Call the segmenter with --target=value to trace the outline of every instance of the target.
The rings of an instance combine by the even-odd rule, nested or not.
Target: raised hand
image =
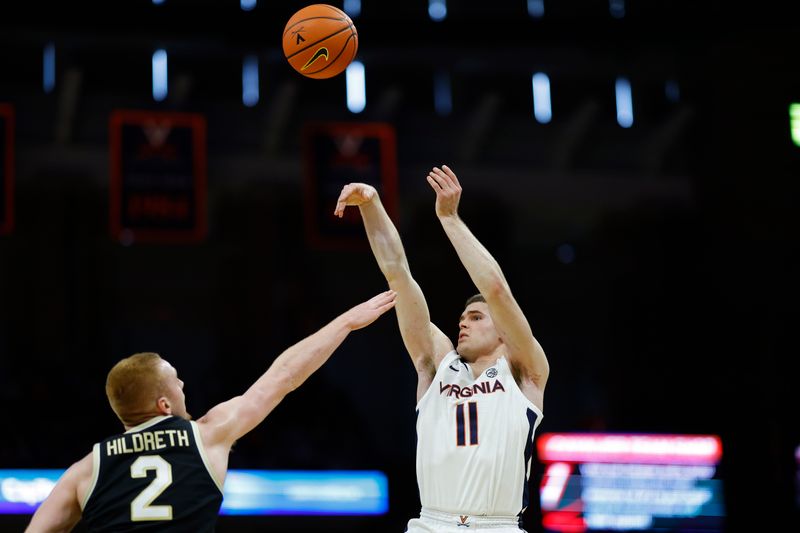
[[[340,194],[334,211],[334,215],[342,218],[346,206],[353,205],[358,206],[372,200],[377,194],[376,188],[363,183],[351,183],[344,186]]]
[[[389,290],[375,296],[369,300],[358,305],[345,312],[344,316],[351,330],[356,330],[365,327],[373,322],[384,313],[395,306],[396,300],[396,292],[393,290]]]
[[[427,177],[427,180],[436,193],[436,213],[438,217],[446,217],[457,216],[458,205],[460,200],[462,189],[458,180],[454,172],[448,166],[443,165],[441,169],[434,167]]]

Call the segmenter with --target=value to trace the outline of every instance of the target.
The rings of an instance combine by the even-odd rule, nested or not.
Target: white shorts
[[[518,533],[522,531],[518,517],[494,516],[480,516],[452,514],[424,508],[420,512],[420,518],[411,519],[407,524],[406,533],[453,533],[457,532],[468,533],[476,530],[480,531],[489,530],[493,533]]]

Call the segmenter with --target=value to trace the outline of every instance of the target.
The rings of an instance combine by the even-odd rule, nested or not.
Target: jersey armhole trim
[[[432,389],[437,377],[444,366],[452,363],[454,354],[456,360],[460,357],[455,350],[452,350],[446,354],[445,354],[436,370],[434,375],[428,388],[420,399],[417,403],[415,407],[416,411],[419,411],[420,406],[422,403],[430,393],[431,389]]]
[[[501,357],[512,377],[512,383],[516,390],[523,399],[528,403],[528,407],[532,409],[537,416],[537,421],[533,430],[537,429],[542,420],[544,416],[543,411],[530,400],[522,391],[519,385],[513,377],[513,373],[511,370],[511,365],[506,356]]]
[[[84,498],[80,506],[82,511],[84,510],[96,486],[99,477],[100,459],[100,443],[95,443],[92,452],[92,476],[90,485]]]
[[[206,454],[197,423],[194,421],[189,421],[190,425],[191,425],[198,451],[205,466],[211,478],[221,493],[223,493],[223,484],[220,483],[211,466],[211,464]]]

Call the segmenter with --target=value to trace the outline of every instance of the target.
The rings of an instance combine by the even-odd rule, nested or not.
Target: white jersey
[[[479,516],[517,516],[528,506],[530,474],[534,432],[542,419],[542,412],[520,391],[505,357],[500,358],[477,378],[472,376],[472,370],[454,350],[444,357],[438,368],[431,385],[417,405],[417,448],[416,469],[422,507],[449,513]]]

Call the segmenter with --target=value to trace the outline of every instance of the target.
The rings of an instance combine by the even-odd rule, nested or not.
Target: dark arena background
[[[100,2],[3,2],[0,30],[0,397],[3,407],[0,470],[0,531],[21,531],[63,470],[121,427],[104,397],[105,375],[116,361],[138,351],[156,351],[178,368],[193,416],[247,389],[281,351],[385,286],[355,208],[341,221],[332,216],[338,191],[351,180],[376,184],[401,234],[413,273],[426,295],[433,321],[454,340],[464,301],[476,291],[435,217],[433,193],[424,178],[432,166],[450,165],[463,183],[460,215],[498,260],[552,367],[531,475],[531,504],[522,517],[526,531],[643,531],[790,532],[800,530],[797,305],[800,156],[800,23],[794,10],[761,3],[624,0],[350,0],[330,3],[348,12],[358,30],[359,52],[347,72],[327,80],[307,79],[290,68],[280,47],[284,24],[305,2],[253,0],[128,0]],[[401,532],[420,507],[415,476],[415,374],[392,313],[350,336],[322,368],[234,447],[229,467],[260,481],[253,509],[219,517],[217,532]],[[348,476],[370,474],[362,486]]]

